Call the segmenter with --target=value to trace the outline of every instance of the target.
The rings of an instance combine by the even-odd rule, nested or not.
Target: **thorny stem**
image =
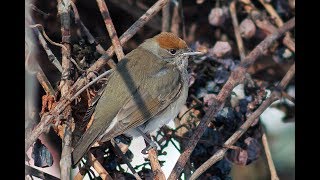
[[[228,80],[223,87],[217,96],[214,100],[212,105],[210,106],[202,120],[200,122],[190,140],[184,152],[180,156],[171,173],[168,179],[173,180],[178,179],[191,154],[200,138],[203,134],[209,123],[211,119],[213,119],[217,112],[221,110],[227,97],[231,94],[233,88],[244,80],[245,74],[248,67],[255,62],[257,58],[261,56],[266,49],[271,46],[271,44],[282,36],[286,32],[293,28],[295,25],[295,18],[292,18],[280,28],[275,32],[268,36],[250,52],[237,68],[232,72]],[[218,153],[224,153],[223,151]]]
[[[272,103],[280,98],[280,94],[278,90],[274,90],[276,91],[273,91],[269,98],[267,98],[251,116],[244,122],[241,126],[224,144],[224,146],[229,146],[234,144],[247,130],[255,121]],[[193,173],[190,179],[192,180],[197,178],[204,172],[213,165],[213,164],[222,159],[228,148],[223,148],[219,150],[204,163]],[[284,89],[288,84],[293,77],[295,73],[295,64],[293,64],[288,71],[282,80],[279,84],[277,89]]]

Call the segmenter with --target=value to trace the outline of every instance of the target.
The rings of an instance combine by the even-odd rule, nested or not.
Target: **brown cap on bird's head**
[[[169,32],[162,32],[154,37],[154,38],[161,48],[168,49],[183,49],[187,48],[187,45],[185,41],[178,37],[174,34]]]

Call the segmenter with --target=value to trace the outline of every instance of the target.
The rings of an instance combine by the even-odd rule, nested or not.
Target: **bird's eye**
[[[176,50],[174,49],[169,49],[169,51],[172,55],[176,54]]]

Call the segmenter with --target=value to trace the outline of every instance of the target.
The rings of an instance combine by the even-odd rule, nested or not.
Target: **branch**
[[[268,35],[273,33],[278,29],[266,19],[262,17],[262,13],[251,3],[251,0],[240,0],[244,5],[244,7],[245,11],[249,14],[251,18],[259,28],[266,32]],[[295,52],[295,45],[294,41],[289,37],[285,37],[282,42],[286,46],[293,52]]]
[[[89,155],[89,159],[91,163],[93,168],[97,171],[100,177],[104,180],[112,180],[112,178],[109,174],[100,163],[94,156],[93,154],[89,152],[88,155]]]
[[[251,126],[255,121],[272,103],[277,100],[281,98],[281,93],[278,91],[285,88],[293,77],[295,73],[295,64],[293,64],[277,87],[277,90],[273,91],[269,98],[266,99],[260,106],[241,126],[224,144],[224,146],[230,146],[234,144]],[[219,150],[204,163],[193,173],[190,179],[192,180],[197,178],[204,172],[213,165],[213,164],[222,159],[228,148],[223,148]]]
[[[161,164],[160,166],[157,154],[157,150],[153,148],[152,147],[149,151],[148,149],[148,159],[150,160],[150,164],[154,175],[153,179],[156,180],[165,180],[166,178],[161,168]]]
[[[29,175],[37,177],[41,179],[52,180],[58,180],[60,179],[56,177],[51,175],[39,170],[34,168],[27,165],[25,165],[25,172],[26,176],[28,173]]]
[[[271,176],[271,180],[279,180],[279,178],[276,171],[274,163],[272,159],[271,153],[270,150],[268,143],[268,142],[265,131],[263,129],[262,132],[263,130],[262,141],[263,145],[266,155],[270,171]]]
[[[180,156],[171,173],[168,179],[173,180],[178,179],[191,154],[200,138],[203,134],[209,123],[211,119],[213,119],[217,112],[221,110],[227,97],[231,94],[233,88],[243,81],[244,79],[247,68],[256,61],[256,59],[262,55],[265,50],[273,44],[273,42],[280,38],[283,34],[291,29],[295,26],[295,18],[293,18],[290,20],[275,32],[267,37],[250,52],[250,53],[241,63],[231,74],[228,80],[222,88],[211,106],[210,106],[205,115],[197,127],[188,144],[184,152]]]
[[[106,4],[104,0],[96,0],[97,3],[100,11],[103,17],[105,24],[106,27],[109,35],[112,41],[113,46],[115,50],[115,53],[119,61],[123,59],[124,57],[124,55],[122,47],[118,38],[117,33],[115,29],[111,18]]]
[[[29,150],[28,149],[43,132],[53,119],[58,117],[61,112],[71,103],[70,99],[73,95],[77,93],[78,90],[85,86],[86,80],[88,77],[90,72],[98,71],[108,62],[109,58],[113,55],[114,51],[113,46],[106,51],[106,54],[101,56],[86,72],[87,76],[79,78],[74,84],[67,94],[60,99],[57,104],[48,114],[43,116],[39,124],[38,124],[27,138],[25,138],[25,151]],[[170,0],[158,0],[153,6],[149,8],[147,12],[138,19],[120,38],[121,46],[125,43],[142,27],[158,12],[162,9],[161,8]]]
[[[115,0],[110,0],[111,3],[115,5],[124,10],[131,15],[132,15],[133,18],[138,18],[144,12],[143,9],[139,8],[138,3],[137,1],[136,4],[130,4],[129,5],[128,0],[123,1]],[[161,20],[159,15],[155,15],[154,18],[150,19],[150,21],[145,25],[155,30],[159,31],[161,30],[160,23],[161,25]]]
[[[229,8],[232,20],[233,28],[234,26],[234,31],[239,52],[241,61],[245,58],[245,51],[243,43],[240,32],[239,27],[239,25],[236,13],[236,5],[235,7],[236,2],[235,0],[230,3],[230,7]]]
[[[84,33],[88,40],[90,44],[95,44],[96,46],[96,51],[102,55],[106,55],[106,51],[105,50],[97,40],[96,42],[96,40],[83,23],[79,16],[77,8],[75,4],[71,1],[71,6],[73,10],[72,14],[74,15],[75,19],[77,24],[80,25],[81,31],[82,29],[81,33]],[[111,68],[115,68],[116,64],[115,63],[111,58],[107,63]]]
[[[62,58],[62,69],[63,67],[62,75],[60,83],[61,91],[61,97],[65,96],[68,92],[73,82],[71,75],[72,67],[72,63],[70,59],[71,58],[70,53],[71,55],[70,38],[71,37],[70,30],[71,21],[70,14],[70,8],[71,8],[69,0],[58,0],[58,6],[57,4],[58,12],[60,15],[61,25],[62,43],[65,48],[61,48]],[[71,107],[69,104],[64,111],[64,116],[67,120],[65,124],[63,139],[62,144],[62,152],[60,162],[60,176],[62,180],[66,180],[70,179],[71,167],[71,155],[72,149],[71,145],[72,139],[72,135],[71,124],[73,119],[71,113]]]
[[[171,16],[170,9],[170,3],[169,3],[163,7],[162,10],[162,32],[168,32],[170,29],[170,20]]]
[[[275,20],[276,25],[279,27],[283,26],[283,24],[284,24],[282,20],[276,11],[271,4],[267,3],[263,0],[259,0],[260,2],[264,7],[267,11]],[[288,46],[288,48],[294,52],[295,52],[295,44],[292,39],[290,35],[290,32],[287,32],[283,41],[284,44]]]
[[[48,46],[48,45],[45,40],[44,37],[50,42],[51,42],[50,38],[47,36],[42,25],[40,27],[43,33],[43,36],[40,32],[39,29],[35,28],[33,28],[34,31],[39,40],[40,43],[44,49],[47,55],[50,62],[62,73],[62,67],[60,63],[56,57]],[[31,27],[34,23],[30,16],[27,16],[26,18],[29,24],[32,24]],[[36,27],[40,26],[38,25],[39,26],[34,26]]]

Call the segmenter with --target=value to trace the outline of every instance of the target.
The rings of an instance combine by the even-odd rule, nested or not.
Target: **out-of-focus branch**
[[[256,59],[262,55],[265,50],[271,46],[273,42],[280,38],[283,34],[291,29],[295,26],[295,18],[292,18],[285,24],[275,32],[267,37],[251,51],[241,63],[231,74],[229,78],[219,93],[216,97],[199,124],[196,129],[191,138],[184,152],[180,156],[171,173],[168,179],[173,180],[178,179],[191,154],[200,138],[203,134],[207,126],[211,119],[213,119],[217,112],[221,110],[227,97],[229,97],[234,87],[238,85],[239,83],[243,82],[247,68],[256,61]],[[225,152],[218,152],[223,154]]]

